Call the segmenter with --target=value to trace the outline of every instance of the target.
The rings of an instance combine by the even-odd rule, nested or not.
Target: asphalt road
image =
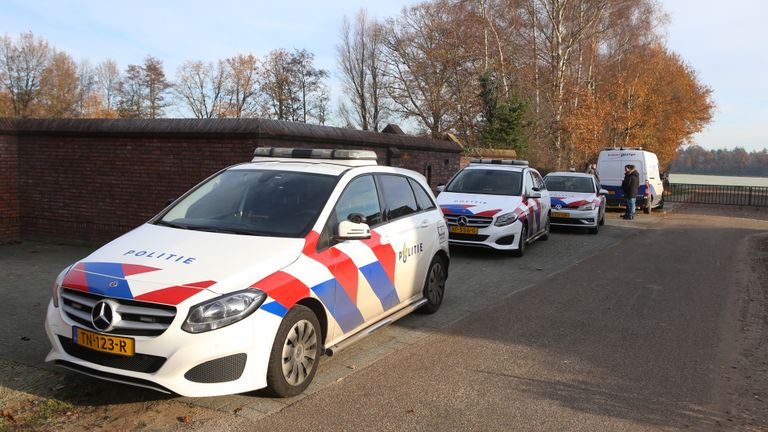
[[[291,399],[270,399],[257,393],[210,398],[167,398],[155,393],[78,377],[65,380],[62,385],[76,383],[82,394],[68,401],[98,416],[98,421],[84,416],[68,425],[73,430],[84,427],[99,430],[120,429],[275,430],[643,430],[714,429],[727,422],[723,369],[733,356],[734,300],[744,245],[750,238],[768,231],[768,221],[714,216],[710,212],[674,211],[623,221],[614,212],[598,236],[570,230],[556,231],[548,242],[536,242],[522,259],[472,249],[452,251],[451,271],[444,306],[435,316],[411,315],[333,357],[323,358],[315,381],[304,396]],[[0,247],[0,291],[6,300],[0,303],[0,359],[20,368],[62,374],[41,363],[48,347],[41,328],[51,281],[60,268],[88,252],[86,248],[28,243]],[[49,396],[49,390],[0,377],[0,385]],[[180,407],[196,409],[190,423],[179,424],[175,417]],[[147,411],[150,405],[153,420],[130,416]]]

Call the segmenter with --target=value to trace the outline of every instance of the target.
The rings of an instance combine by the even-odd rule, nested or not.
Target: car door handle
[[[430,226],[429,221],[429,220],[424,219],[426,220],[421,221],[419,228],[428,228]]]

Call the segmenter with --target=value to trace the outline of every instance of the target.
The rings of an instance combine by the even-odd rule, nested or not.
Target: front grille
[[[247,356],[244,352],[208,361],[198,365],[188,371],[184,376],[187,380],[199,383],[217,383],[233,381],[239,379],[243,372],[245,367]]]
[[[116,324],[115,328],[106,333],[123,335],[144,336],[159,336],[169,327],[176,315],[176,307],[139,301],[111,298],[110,299],[118,303],[116,311],[122,319]],[[102,332],[94,327],[91,320],[91,313],[94,306],[100,301],[107,297],[68,289],[63,289],[61,293],[62,308],[67,317],[84,327]]]
[[[458,233],[449,233],[449,240],[466,241],[470,241],[481,242],[486,240],[490,236],[486,235],[460,234]]]
[[[570,218],[561,218],[551,217],[551,223],[567,225],[578,225],[582,226],[585,225],[582,221],[582,219]],[[583,219],[593,223],[594,221],[595,220]]]
[[[155,372],[160,369],[165,362],[167,358],[143,354],[136,354],[130,357],[96,351],[73,343],[72,339],[59,335],[58,338],[65,352],[70,355],[86,361],[104,366],[138,372],[151,373]]]
[[[470,227],[474,227],[483,228],[487,227],[492,223],[493,219],[492,217],[476,216],[463,216],[467,218],[467,222],[465,226]],[[446,215],[445,219],[448,225],[458,225],[458,220],[462,215]]]

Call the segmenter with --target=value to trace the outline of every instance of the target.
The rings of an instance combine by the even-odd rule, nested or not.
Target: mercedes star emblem
[[[458,225],[463,227],[468,225],[468,220],[466,216],[460,216],[457,221],[457,223]]]
[[[107,331],[112,327],[114,315],[112,307],[107,301],[100,301],[93,307],[91,314],[91,319],[95,328],[102,331]]]

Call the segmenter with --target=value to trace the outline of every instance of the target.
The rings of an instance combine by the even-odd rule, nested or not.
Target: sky
[[[315,1],[310,0],[257,1],[141,0],[126,1],[93,0],[3,0],[0,4],[0,31],[11,37],[30,31],[79,60],[86,59],[94,65],[108,58],[115,59],[122,70],[129,64],[141,64],[148,54],[163,60],[167,76],[172,78],[179,65],[188,60],[217,60],[248,51],[260,57],[275,48],[306,49],[316,55],[316,66],[332,72],[336,71],[335,48],[338,43],[340,22],[344,16],[352,17],[359,9],[366,9],[370,16],[382,19],[397,14],[402,7],[417,2],[413,0],[366,1],[360,0]],[[749,151],[768,148],[768,62],[765,51],[768,29],[764,21],[768,13],[768,0],[657,0],[670,17],[665,29],[668,47],[680,55],[696,72],[700,82],[712,88],[716,108],[713,121],[705,130],[693,137],[694,143],[709,149],[742,147]],[[334,99],[339,97],[338,80],[334,78],[331,83]]]

